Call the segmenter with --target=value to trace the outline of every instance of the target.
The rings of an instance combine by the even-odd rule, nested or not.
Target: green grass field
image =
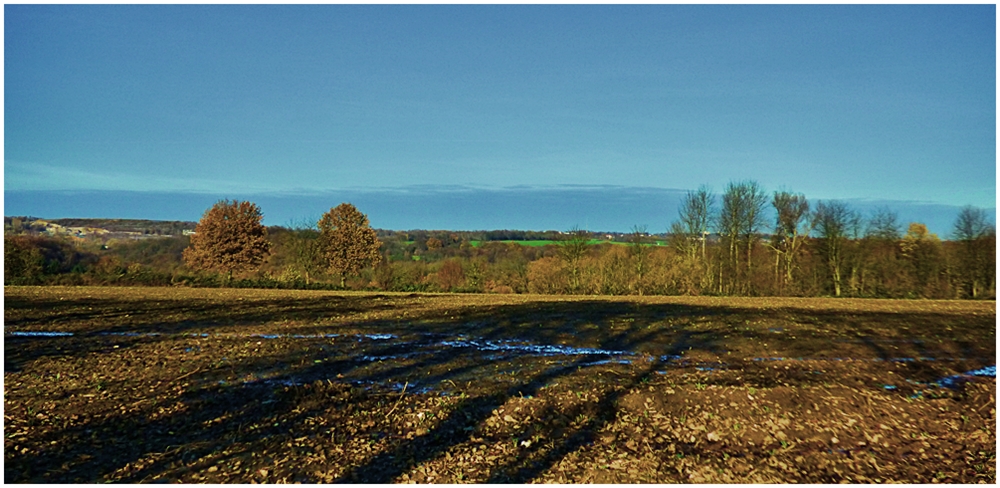
[[[538,247],[548,245],[559,245],[561,241],[549,240],[503,240],[499,241],[469,241],[474,247],[478,247],[487,242],[515,243],[520,245],[527,246]],[[626,245],[629,243],[611,241],[599,239],[590,239],[587,244],[590,245],[608,244],[622,245]],[[656,241],[656,245],[661,246],[666,245],[665,241]]]

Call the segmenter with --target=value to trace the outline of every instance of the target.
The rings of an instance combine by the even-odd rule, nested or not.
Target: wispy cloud
[[[57,190],[137,191],[147,192],[158,191],[174,191],[211,193],[224,192],[261,192],[268,190],[264,187],[249,185],[239,182],[157,176],[153,175],[140,175],[121,172],[112,173],[38,163],[18,161],[5,161],[4,174],[4,190],[44,191]]]

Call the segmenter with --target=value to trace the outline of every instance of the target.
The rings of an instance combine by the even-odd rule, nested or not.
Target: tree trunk
[[[841,297],[841,281],[840,270],[838,265],[834,264],[833,269],[833,281],[835,292],[835,297]]]
[[[783,291],[784,287],[781,278],[780,265],[780,261],[781,255],[780,251],[775,250],[774,280],[775,285],[779,295],[783,295]]]
[[[852,265],[851,268],[851,272],[849,281],[849,285],[853,296],[858,296],[858,286],[857,271],[857,267]]]
[[[701,241],[702,247],[702,258],[703,262],[707,261],[706,246],[707,234],[703,232]]]
[[[735,237],[730,240],[732,241],[730,246],[731,272],[729,287],[729,294],[737,293],[739,278],[739,267],[738,263],[739,251],[739,245]]]
[[[792,283],[793,278],[792,274],[794,254],[795,254],[798,248],[797,241],[797,235],[793,235],[791,242],[790,248],[785,252],[786,277],[785,284]]]

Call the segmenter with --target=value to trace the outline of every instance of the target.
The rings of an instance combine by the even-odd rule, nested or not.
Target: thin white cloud
[[[39,163],[15,161],[6,161],[4,165],[4,190],[112,190],[135,191],[242,192],[268,191],[268,188],[239,182],[154,176],[142,176],[126,173],[110,173],[63,167]]]

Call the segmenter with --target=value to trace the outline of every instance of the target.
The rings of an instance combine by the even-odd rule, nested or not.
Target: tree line
[[[691,291],[727,295],[772,295],[942,298],[995,296],[995,229],[982,209],[967,206],[961,210],[954,224],[951,241],[943,242],[920,223],[909,223],[904,232],[896,214],[885,207],[866,217],[841,201],[821,201],[813,207],[803,194],[781,191],[766,194],[755,181],[730,182],[720,199],[705,187],[686,195],[671,229],[671,244],[679,253],[680,266],[690,271],[698,282],[689,284]],[[769,223],[764,217],[767,207],[771,208],[775,219]],[[707,237],[713,230],[717,237],[711,245]]]
[[[251,202],[221,201],[206,211],[192,234],[143,242],[121,242],[107,249],[90,249],[62,240],[20,235],[5,236],[5,284],[128,284],[355,289],[461,292],[636,295],[835,296],[902,298],[995,298],[995,228],[983,210],[969,206],[960,211],[948,240],[941,240],[920,223],[909,223],[904,229],[896,214],[884,208],[866,216],[839,201],[822,201],[814,205],[803,195],[786,191],[765,192],[756,181],[731,182],[719,196],[706,187],[687,193],[667,234],[667,245],[656,245],[644,227],[636,227],[617,244],[592,244],[596,234],[575,228],[568,232],[500,231],[482,232],[482,242],[473,242],[469,233],[442,231],[377,231],[370,228],[368,217],[347,202],[331,209],[317,222],[284,227],[264,227],[260,208]],[[535,247],[500,241],[511,236],[539,240],[559,240],[556,244]]]

